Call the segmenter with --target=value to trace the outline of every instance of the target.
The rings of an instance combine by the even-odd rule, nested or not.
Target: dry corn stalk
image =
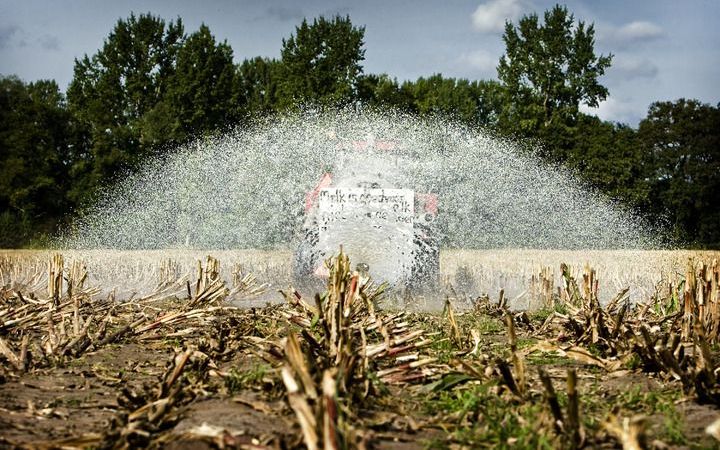
[[[176,354],[155,389],[154,393],[146,392],[144,396],[137,396],[127,390],[123,390],[124,398],[119,398],[119,403],[131,410],[127,413],[119,412],[113,421],[119,427],[111,427],[102,438],[99,448],[122,450],[149,446],[152,442],[156,446],[163,442],[163,433],[169,428],[165,423],[175,421],[171,417],[179,405],[186,404],[193,400],[195,396],[192,389],[187,389],[188,381],[182,376],[189,365],[202,380],[208,376],[208,356],[190,347],[181,352]]]
[[[72,262],[69,270],[67,282],[68,282],[67,294],[70,298],[77,291],[83,289],[85,281],[86,281],[88,276],[88,272],[85,266],[81,261],[76,260]]]
[[[622,446],[623,450],[642,450],[646,448],[645,441],[645,420],[644,416],[622,417],[616,414],[614,414],[603,423],[603,427],[614,437],[619,441]]]
[[[371,381],[371,371],[379,380],[389,383],[402,383],[427,377],[426,368],[436,360],[422,357],[416,352],[430,341],[422,339],[424,332],[420,330],[410,330],[402,313],[387,315],[375,310],[378,296],[382,294],[384,287],[373,288],[373,283],[359,284],[359,273],[352,272],[349,258],[341,251],[339,255],[326,263],[330,271],[326,294],[315,296],[314,306],[305,301],[301,294],[293,289],[290,293],[282,292],[291,308],[284,311],[287,320],[301,328],[302,341],[290,332],[285,343],[283,377],[288,394],[288,400],[301,426],[305,443],[308,448],[316,448],[322,444],[326,448],[338,448],[348,444],[356,433],[347,420],[340,420],[345,409],[358,402],[367,401],[374,391]]]
[[[531,284],[530,288],[531,292],[531,298],[534,304],[539,304],[546,308],[554,308],[555,304],[554,291],[554,273],[550,267],[543,266],[540,269],[538,274],[533,274],[531,278]]]
[[[220,301],[228,293],[219,276],[219,262],[209,258],[209,269],[203,271],[201,283],[205,288],[177,310],[164,312],[151,303],[179,296],[179,283],[159,287],[148,296],[120,303],[116,302],[112,294],[105,299],[96,299],[99,288],[86,288],[87,270],[80,261],[73,262],[67,270],[67,294],[62,293],[63,283],[64,257],[55,253],[46,267],[48,297],[37,298],[31,293],[25,295],[19,290],[0,290],[0,352],[15,370],[21,371],[57,363],[68,357],[78,357],[89,349],[95,350],[111,343],[162,328],[168,329],[190,321],[194,326],[185,328],[185,333],[199,328],[217,315],[222,315],[233,308],[209,306]],[[158,315],[154,317],[147,312],[157,311]],[[142,339],[153,337],[145,335]]]
[[[243,274],[238,267],[237,265],[232,274],[233,276],[233,286],[228,295],[230,297],[240,297],[247,299],[264,293],[269,285],[267,284],[258,284],[257,279],[253,274],[249,273]]]
[[[444,310],[444,314],[447,318],[448,322],[450,325],[450,337],[452,342],[456,347],[460,348],[462,345],[462,340],[461,335],[452,307],[449,297],[446,297],[445,305]]]
[[[579,400],[579,396],[577,392],[577,377],[575,369],[568,369],[567,376],[567,397],[568,401],[567,414],[567,427],[566,431],[571,444],[573,448],[579,448],[582,446],[584,439],[584,432],[580,421]]]
[[[512,313],[506,312],[506,321],[508,329],[508,343],[510,348],[511,354],[509,362],[500,357],[495,358],[495,363],[502,378],[502,383],[506,386],[509,391],[519,399],[525,399],[527,391],[527,383],[524,362],[517,350],[517,343]]]
[[[225,283],[220,276],[220,270],[219,261],[211,256],[207,256],[205,268],[200,261],[198,261],[197,278],[195,286],[195,292],[188,304],[189,308],[214,304],[218,303],[228,296],[229,290],[226,288]],[[188,283],[188,292],[189,290],[189,281]]]
[[[62,295],[63,280],[64,262],[63,256],[57,252],[51,258],[48,268],[48,295],[50,299],[52,299],[54,305],[57,306]]]
[[[160,264],[158,285],[162,286],[174,284],[180,277],[180,271],[179,264],[171,259],[163,259]]]

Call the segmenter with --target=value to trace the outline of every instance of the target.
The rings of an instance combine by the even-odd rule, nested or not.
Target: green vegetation
[[[683,425],[685,420],[681,412],[677,408],[675,402],[682,401],[682,393],[676,390],[667,390],[647,391],[643,392],[641,388],[637,387],[630,387],[630,389],[620,394],[616,400],[618,406],[624,410],[632,411],[650,416],[657,414],[662,418],[658,424],[658,429],[662,432],[662,437],[670,443],[680,445],[688,443],[683,431]]]
[[[564,314],[568,313],[567,309],[564,303],[559,302],[551,307],[545,306],[537,310],[530,313],[530,317],[534,320],[541,322],[545,321],[549,316],[555,313]]]
[[[261,388],[269,372],[271,372],[272,368],[264,364],[257,364],[244,371],[238,369],[232,368],[226,376],[225,374],[225,385],[227,389],[231,394],[245,389]]]
[[[459,444],[480,448],[529,448],[550,449],[557,448],[558,442],[551,434],[537,431],[546,425],[541,404],[511,402],[497,394],[497,385],[493,383],[476,384],[466,388],[441,393],[435,398],[430,398],[426,401],[424,415],[448,415],[467,426],[456,429],[443,439],[429,444],[428,448],[447,448],[448,441],[453,441]],[[509,406],[513,408],[513,414],[508,413]]]
[[[506,45],[506,54],[499,60],[498,75],[504,87],[507,100],[502,119],[504,125],[514,131],[513,123],[518,123],[520,131],[530,133],[557,132],[559,128],[570,126],[578,119],[580,103],[595,107],[608,96],[608,90],[597,81],[611,64],[612,56],[594,56],[594,25],[586,26],[583,21],[575,25],[574,18],[565,7],[556,6],[544,14],[544,23],[540,24],[536,13],[523,17],[517,26],[507,22],[503,38]]]
[[[531,13],[516,24],[507,23],[503,39],[507,48],[498,65],[498,81],[455,79],[436,74],[403,83],[387,74],[364,74],[363,69],[365,28],[354,26],[349,17],[305,19],[281,44],[280,59],[250,58],[235,65],[231,46],[217,41],[206,25],[187,35],[181,19],[168,22],[147,13],[119,20],[96,53],[76,60],[73,79],[65,95],[54,81],[25,82],[11,75],[0,76],[0,247],[41,246],[73,210],[92,200],[100,187],[141,166],[146,159],[196,137],[221,132],[228,127],[250,123],[254,118],[280,113],[304,104],[326,106],[363,104],[374,107],[389,107],[420,116],[441,114],[473,127],[487,127],[502,135],[524,138],[540,143],[538,154],[550,163],[566,165],[590,184],[622,203],[654,217],[663,217],[676,237],[698,247],[720,246],[720,185],[720,107],[684,99],[654,102],[637,129],[618,123],[605,122],[580,112],[580,105],[595,106],[610,94],[598,79],[611,68],[612,55],[595,55],[593,24],[578,23],[566,7],[557,6],[539,16]]]

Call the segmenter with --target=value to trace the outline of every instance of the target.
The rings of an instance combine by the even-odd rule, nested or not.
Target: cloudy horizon
[[[200,5],[188,0],[173,2],[160,0],[115,2],[76,0],[61,2],[30,0],[19,2],[0,0],[0,75],[18,75],[22,80],[54,79],[64,91],[72,78],[74,59],[96,53],[117,21],[130,15],[149,12],[169,21],[181,17],[189,34],[205,23],[219,41],[226,40],[233,49],[236,62],[257,56],[278,58],[283,38],[289,37],[303,18],[349,14],[354,25],[366,27],[364,73],[385,73],[401,82],[435,74],[472,80],[497,78],[496,67],[504,49],[502,34],[506,20],[515,23],[524,15],[550,10],[556,2],[544,0],[458,0],[444,6],[437,2],[404,0],[387,1],[373,0],[360,4],[324,0],[251,2],[223,0]],[[717,20],[720,16],[720,1],[698,0],[680,3],[669,0],[642,2],[574,0],[564,3],[577,19],[594,24],[596,32],[596,54],[614,54],[613,63],[601,80],[611,94],[597,109],[582,108],[604,119],[636,125],[646,114],[651,102],[691,98],[715,105],[720,101],[720,50],[712,42],[720,42]]]

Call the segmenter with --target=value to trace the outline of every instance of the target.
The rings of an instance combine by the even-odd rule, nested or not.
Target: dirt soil
[[[111,444],[107,439],[119,425],[118,418],[127,415],[127,407],[119,400],[125,392],[152,391],[168,368],[176,353],[191,341],[166,338],[113,344],[56,366],[34,370],[20,375],[6,371],[0,378],[0,448],[80,448]],[[178,406],[177,418],[160,431],[166,435],[160,446],[174,449],[207,448],[281,448],[302,446],[302,435],[295,416],[289,407],[276,371],[256,355],[241,350],[210,372],[224,375],[211,376],[201,392],[189,403]],[[592,428],[614,408],[645,417],[648,448],[718,448],[717,443],[704,430],[720,413],[715,406],[700,404],[685,396],[677,384],[637,370],[623,370],[607,373],[592,365],[532,349],[537,340],[531,333],[520,331],[519,340],[524,348],[529,374],[542,367],[549,375],[558,389],[562,391],[568,369],[576,369],[582,410]],[[522,434],[522,425],[503,424],[480,432],[478,422],[489,419],[492,414],[481,406],[464,404],[471,401],[472,393],[482,383],[473,382],[445,390],[428,389],[428,384],[393,386],[371,407],[357,412],[364,427],[364,439],[375,448],[394,449],[514,446],[512,437],[498,443],[503,427]],[[491,329],[480,335],[479,347],[490,357],[505,355],[507,349],[508,333],[492,331],[501,321],[489,317],[471,318],[468,312],[458,318]],[[441,359],[451,360],[456,352],[442,343],[432,350]],[[502,421],[514,414],[521,418],[528,413],[509,400]],[[593,443],[606,448],[620,448],[617,441],[607,439]],[[432,329],[438,317],[418,321]],[[531,384],[530,390],[542,391],[542,386],[537,382]],[[235,384],[228,381],[232,374]],[[473,439],[488,439],[485,443]]]
[[[82,285],[86,277],[77,265],[67,268],[57,254],[47,269],[0,287],[0,448],[77,449],[194,448],[245,449],[325,448],[329,449],[500,448],[574,449],[587,448],[668,449],[720,448],[720,266],[689,267],[685,281],[694,291],[677,284],[643,303],[629,302],[625,291],[601,304],[594,272],[588,266],[580,281],[562,264],[564,287],[557,290],[545,279],[543,307],[531,312],[511,309],[502,290],[496,300],[487,296],[434,299],[445,308],[434,312],[411,311],[412,297],[403,305],[384,303],[383,285],[362,285],[342,252],[334,261],[325,293],[310,297],[293,290],[281,291],[282,304],[238,306],[227,298],[251,299],[257,288],[245,277],[228,286],[219,275],[219,262],[209,257],[195,280],[166,276],[152,294],[123,301]],[[3,274],[21,272],[10,262]]]
[[[0,380],[0,448],[34,448],[85,447],[83,440],[87,439],[87,447],[96,447],[98,438],[116,425],[113,420],[123,409],[118,400],[122,390],[141,391],[143,387],[156,384],[175,353],[172,347],[163,343],[136,344],[127,343],[112,345],[71,361],[67,365],[35,371],[20,376],[5,374]],[[183,407],[179,419],[170,431],[174,438],[165,447],[175,449],[218,448],[224,445],[233,448],[289,445],[293,447],[301,445],[300,432],[294,416],[285,403],[282,395],[245,388],[230,392],[222,385],[222,379],[209,384],[215,390]],[[443,434],[439,429],[418,429],[411,416],[398,416],[379,410],[366,413],[380,424],[382,431],[372,434],[374,448],[397,449],[415,448]],[[220,371],[251,370],[263,361],[252,355],[244,355],[224,365]],[[191,431],[202,427],[224,430],[225,440],[209,439]],[[395,395],[403,395],[402,391],[396,390]]]

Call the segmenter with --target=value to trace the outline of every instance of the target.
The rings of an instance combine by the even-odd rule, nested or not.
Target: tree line
[[[610,94],[599,78],[612,67],[612,55],[595,55],[593,25],[577,22],[565,7],[557,6],[541,15],[529,14],[516,24],[507,23],[503,39],[507,50],[498,63],[498,80],[473,80],[450,78],[438,74],[401,82],[387,74],[364,74],[364,27],[354,26],[348,16],[304,20],[282,44],[280,59],[256,57],[234,64],[232,48],[225,42],[218,42],[206,25],[188,35],[181,19],[168,22],[151,14],[132,15],[118,21],[96,54],[75,60],[73,78],[65,95],[52,79],[27,83],[14,76],[0,76],[0,248],[41,244],[82,205],[92,202],[100,186],[113,182],[139,167],[147,157],[168,151],[187,140],[251,122],[256,117],[281,113],[309,103],[321,106],[362,105],[392,108],[416,115],[446,115],[471,127],[485,127],[500,135],[521,139],[544,160],[570,168],[587,182],[610,197],[656,221],[662,221],[676,238],[693,246],[720,248],[720,107],[689,99],[654,102],[637,128],[602,120],[581,112],[580,105],[596,106]]]

